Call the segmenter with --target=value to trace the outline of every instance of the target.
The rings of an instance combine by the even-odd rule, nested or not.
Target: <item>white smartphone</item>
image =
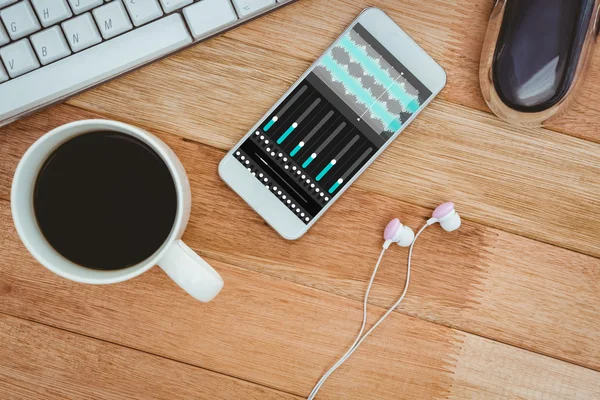
[[[224,158],[219,165],[219,173],[222,179],[274,228],[284,238],[293,240],[302,236],[316,221],[442,89],[446,81],[445,71],[380,9],[369,8],[362,13]]]

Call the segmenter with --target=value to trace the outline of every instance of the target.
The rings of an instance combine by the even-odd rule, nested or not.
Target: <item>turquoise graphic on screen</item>
[[[415,113],[418,109],[420,105],[417,96],[412,96],[408,94],[405,88],[408,83],[404,80],[403,82],[397,82],[399,76],[393,78],[388,71],[381,64],[381,59],[375,59],[368,55],[365,47],[359,45],[351,39],[351,35],[346,35],[341,39],[340,46],[349,53],[352,59],[357,61],[365,67],[364,72],[374,77],[376,81],[388,89],[391,95],[398,99],[401,103],[405,110],[411,113]]]
[[[388,137],[402,127],[402,121],[405,121],[421,107],[419,99],[419,92],[395,69],[360,36],[356,31],[352,30],[340,39],[336,45],[325,55],[315,68],[314,73],[347,104],[356,112],[360,119],[364,120],[374,131],[383,136]]]

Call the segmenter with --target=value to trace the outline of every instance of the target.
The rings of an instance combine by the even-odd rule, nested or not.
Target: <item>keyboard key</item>
[[[168,13],[181,8],[192,3],[194,1],[192,0],[160,0],[162,6],[165,12]]]
[[[61,22],[73,15],[70,8],[65,0],[32,0],[33,6],[41,23],[45,27]]]
[[[214,31],[237,20],[237,16],[229,0],[203,0],[200,2],[184,8],[183,13],[194,37],[197,38],[208,35]]]
[[[0,56],[11,78],[13,78],[33,70],[39,67],[39,63],[29,42],[28,39],[23,39],[19,41],[6,46],[0,49]]]
[[[44,65],[65,57],[71,54],[69,47],[59,26],[55,26],[30,36],[30,38],[39,60]]]
[[[18,0],[0,0],[0,8],[7,6],[16,2]]]
[[[252,14],[256,13],[270,6],[275,5],[275,0],[233,0],[236,9],[240,17],[245,17]]]
[[[9,77],[1,63],[0,64],[0,83],[5,81],[8,80]]]
[[[28,1],[23,1],[13,5],[0,11],[0,16],[6,27],[11,38],[15,40],[37,31],[41,29],[40,25],[30,4]]]
[[[157,0],[125,0],[125,5],[133,22],[136,27],[144,24],[162,16],[163,12],[158,3]]]
[[[69,0],[69,2],[74,13],[77,15],[89,10],[95,7],[103,4],[103,0]]]
[[[10,40],[10,39],[2,23],[0,23],[0,46],[1,46],[9,42]]]
[[[102,35],[104,39],[109,39],[115,36],[132,29],[132,25],[121,1],[117,0],[93,10],[93,14]]]
[[[180,14],[174,14],[131,31],[110,40],[39,69],[17,79],[0,84],[0,121],[6,121],[26,111],[41,107],[72,93],[89,87],[134,68],[139,65],[162,57],[193,42]]]
[[[73,52],[79,51],[101,42],[101,37],[90,13],[87,13],[64,22],[62,24],[63,29],[67,38],[67,40]]]

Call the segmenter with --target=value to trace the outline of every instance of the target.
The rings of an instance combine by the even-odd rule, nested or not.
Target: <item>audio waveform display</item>
[[[393,102],[399,102],[404,111],[412,113],[416,112],[420,106],[418,98],[419,92],[411,85],[407,81],[401,74],[395,70],[378,54],[355,32],[351,31],[349,35],[341,38],[339,47],[348,54],[350,59],[348,62],[348,66],[360,65],[363,75],[368,75],[374,79],[376,85],[387,88],[388,91],[381,93],[387,97],[381,101],[384,103]],[[334,54],[340,52],[337,47],[332,50]]]
[[[403,73],[396,70],[353,29],[349,34],[342,37],[338,42],[322,59],[315,68],[314,72],[324,83],[350,106],[360,119],[364,119],[374,131],[387,138],[400,129],[403,123],[420,108],[419,91],[403,77]]]

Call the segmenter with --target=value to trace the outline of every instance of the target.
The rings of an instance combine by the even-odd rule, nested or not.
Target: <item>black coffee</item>
[[[34,195],[34,209],[38,224],[47,241],[64,257],[82,266],[102,270],[112,270],[124,268],[140,262],[152,255],[163,243],[173,229],[177,208],[177,195],[173,179],[165,163],[155,151],[143,142],[128,135],[114,132],[93,132],[76,137],[64,143],[49,156],[42,167],[37,178]]]

